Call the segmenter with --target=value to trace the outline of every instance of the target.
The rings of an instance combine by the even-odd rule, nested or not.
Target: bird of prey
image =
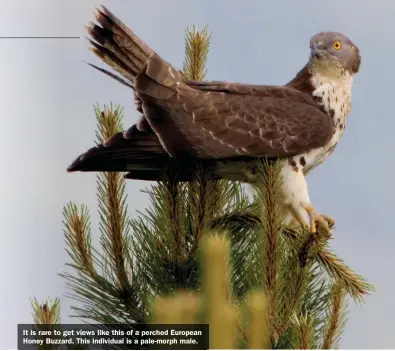
[[[282,165],[283,189],[283,200],[293,217],[305,228],[315,233],[320,225],[327,229],[332,218],[315,212],[310,200],[305,175],[322,162],[332,153],[343,133],[351,106],[351,93],[354,75],[359,71],[361,60],[359,50],[347,36],[336,32],[322,32],[313,36],[310,42],[310,55],[307,63],[290,82],[282,86],[254,85],[216,81],[187,81],[183,74],[163,59],[106,8],[95,12],[97,24],[92,23],[87,27],[93,52],[117,73],[90,65],[132,89],[137,109],[141,114],[139,121],[124,132],[118,133],[105,142],[90,149],[81,155],[69,166],[68,171],[101,171],[127,172],[126,178],[152,181],[160,180],[164,169],[173,170],[178,176],[180,181],[191,181],[197,166],[208,168],[213,179],[226,179],[250,183],[255,182],[257,158],[279,159]]]

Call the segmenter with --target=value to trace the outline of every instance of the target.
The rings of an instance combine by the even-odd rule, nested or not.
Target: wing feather
[[[331,118],[307,94],[288,87],[268,86],[255,86],[244,84],[235,84],[216,82],[211,85],[207,83],[188,82],[190,89],[184,87],[177,89],[177,100],[183,104],[185,112],[191,114],[193,126],[199,126],[206,135],[204,142],[206,147],[219,143],[227,146],[228,150],[222,150],[221,157],[230,157],[238,155],[253,156],[276,156],[283,157],[301,153],[325,145],[330,139],[334,131],[334,124]],[[181,131],[189,128],[191,118],[186,117],[176,122]],[[167,103],[171,113],[172,102],[170,99]],[[211,157],[217,157],[214,153]],[[197,155],[203,157],[207,155]]]
[[[206,82],[186,81],[182,74],[159,56],[109,11],[104,7],[96,12],[96,19],[99,25],[91,24],[88,28],[94,52],[105,62],[127,80],[122,80],[113,74],[99,69],[128,86],[133,86],[137,108],[144,115],[137,125],[138,129],[155,133],[164,149],[173,158],[189,156],[205,159],[215,159],[242,156],[261,157],[286,157],[326,145],[335,130],[333,120],[317,104],[309,94],[287,86],[270,86],[223,82]],[[124,133],[125,138],[129,138],[129,133]]]

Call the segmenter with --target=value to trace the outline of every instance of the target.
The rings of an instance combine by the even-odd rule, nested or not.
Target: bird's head
[[[319,71],[323,70],[329,73],[331,72],[346,71],[353,75],[357,73],[359,70],[361,62],[361,57],[358,49],[348,37],[340,33],[334,32],[321,32],[312,37],[310,41],[311,56],[310,60]]]

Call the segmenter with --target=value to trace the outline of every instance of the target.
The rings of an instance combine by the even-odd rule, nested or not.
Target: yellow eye
[[[341,43],[338,41],[336,41],[333,45],[333,47],[337,50],[339,50],[341,46]]]

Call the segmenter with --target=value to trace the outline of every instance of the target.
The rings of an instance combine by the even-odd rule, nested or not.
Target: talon
[[[315,233],[317,232],[317,228],[323,233],[321,234],[330,235],[331,233],[330,228],[333,227],[334,223],[335,223],[334,219],[328,216],[321,214],[317,214],[311,205],[305,207],[310,219],[310,231],[311,233]]]
[[[301,212],[294,208],[290,208],[291,212],[298,223],[302,226],[304,230],[308,231],[313,234],[317,233],[317,231],[324,235],[331,235],[330,227],[331,229],[335,223],[335,221],[332,217],[322,214],[317,214],[312,206],[308,204],[308,206],[303,207],[306,211],[309,216],[309,224],[307,224],[305,219],[301,213]]]
[[[319,229],[320,234],[327,235],[329,235],[330,237],[331,233],[328,221],[325,219],[320,215],[315,215],[315,219]]]
[[[318,222],[318,217],[315,213],[315,210],[312,208],[313,207],[309,205],[305,207],[305,209],[307,212],[309,216],[310,222],[310,229],[309,229],[311,233],[315,233],[317,232],[316,219]],[[320,224],[319,222],[318,224]]]
[[[316,233],[317,231],[317,224],[315,218],[315,216],[313,215],[308,216],[310,217],[310,227],[309,229],[311,233]]]
[[[329,228],[332,228],[335,224],[335,219],[332,217],[328,216],[324,214],[320,214],[320,215],[327,223]]]

